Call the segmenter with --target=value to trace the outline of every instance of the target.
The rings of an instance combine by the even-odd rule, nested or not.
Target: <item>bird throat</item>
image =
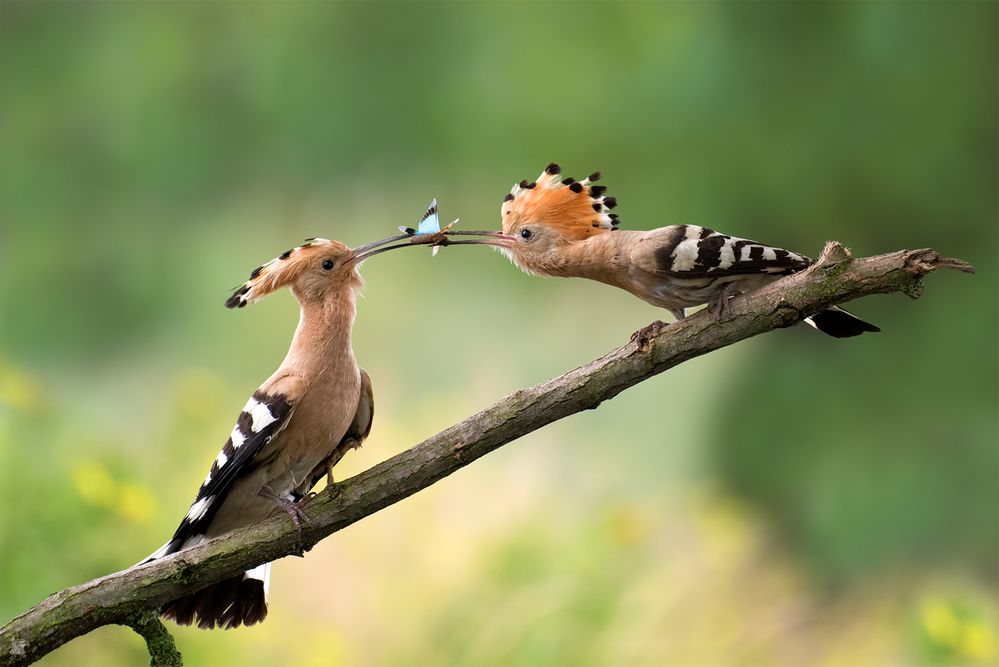
[[[349,294],[342,294],[337,298],[301,302],[301,315],[289,351],[281,366],[283,370],[306,376],[325,371],[353,357],[351,341],[352,329],[356,313],[355,298],[352,289]]]
[[[591,237],[583,241],[569,244],[558,249],[537,271],[542,274],[557,277],[572,277],[585,278],[613,285],[620,286],[617,279],[620,274],[617,259],[619,255],[613,232]]]

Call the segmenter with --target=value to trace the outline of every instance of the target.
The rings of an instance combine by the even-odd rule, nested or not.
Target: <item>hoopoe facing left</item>
[[[696,225],[675,225],[644,231],[618,230],[618,216],[610,212],[617,204],[615,197],[606,196],[606,187],[592,184],[600,178],[599,171],[580,181],[561,177],[559,165],[551,162],[534,182],[520,181],[503,200],[501,210],[502,232],[473,232],[484,238],[464,242],[497,246],[522,270],[533,275],[587,278],[621,288],[651,304],[667,309],[678,320],[685,316],[685,309],[707,303],[714,314],[724,313],[730,297],[753,290],[811,265],[814,261],[799,253],[724,234]],[[881,330],[838,307],[832,307],[805,319],[808,324],[832,337],[842,338]],[[665,326],[660,321],[649,327]],[[469,232],[449,232],[457,236]]]
[[[300,319],[289,350],[279,368],[251,395],[186,514],[169,542],[142,562],[149,562],[266,518],[278,508],[288,512],[297,527],[303,514],[298,504],[349,450],[360,446],[372,427],[373,401],[370,377],[357,365],[351,343],[356,297],[363,284],[357,265],[367,257],[403,245],[387,246],[399,236],[351,250],[340,242],[314,238],[255,269],[226,302],[228,308],[241,308],[286,285],[300,304]],[[184,626],[195,622],[202,629],[256,624],[266,617],[270,567],[270,562],[166,604],[160,613]]]

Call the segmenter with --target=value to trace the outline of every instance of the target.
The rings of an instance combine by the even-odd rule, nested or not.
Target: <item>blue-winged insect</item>
[[[443,239],[445,234],[460,220],[456,219],[441,230],[436,199],[434,199],[427,210],[419,221],[417,228],[402,226],[398,227],[401,231],[410,236],[434,235],[438,235]],[[436,256],[440,246],[435,244],[432,247],[432,255]]]

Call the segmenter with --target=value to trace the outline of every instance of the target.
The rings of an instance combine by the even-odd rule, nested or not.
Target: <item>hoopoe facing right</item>
[[[715,314],[724,313],[729,299],[811,266],[813,260],[799,253],[724,234],[697,225],[674,225],[646,231],[618,230],[618,216],[610,212],[617,204],[615,197],[605,196],[606,187],[592,184],[601,177],[598,171],[581,181],[560,177],[560,165],[551,162],[534,182],[520,181],[504,199],[501,209],[502,232],[471,232],[484,238],[461,242],[496,245],[522,270],[533,275],[586,278],[621,288],[651,304],[667,309],[677,320],[685,318],[685,309],[707,303]],[[834,305],[804,320],[816,329],[838,339],[881,330]],[[462,235],[470,232],[452,231],[449,235]],[[649,327],[665,326],[660,321]]]
[[[288,512],[297,527],[303,515],[298,504],[349,450],[360,446],[372,426],[373,401],[370,377],[357,365],[351,343],[356,297],[363,284],[357,265],[369,256],[391,249],[426,242],[419,239],[388,246],[402,235],[352,250],[338,241],[312,239],[253,270],[248,280],[225,302],[228,308],[241,308],[286,285],[300,304],[300,319],[288,353],[278,369],[251,395],[193,502],[170,541],[142,562],[149,562],[266,518],[278,508]],[[195,622],[202,629],[256,624],[266,617],[270,567],[270,562],[166,604],[160,613],[184,626]]]

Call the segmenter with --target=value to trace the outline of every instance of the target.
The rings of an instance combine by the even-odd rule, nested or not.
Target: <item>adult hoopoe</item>
[[[289,351],[278,369],[251,395],[192,504],[170,541],[142,562],[148,562],[266,518],[278,508],[288,511],[297,527],[301,512],[297,503],[351,449],[361,446],[371,427],[373,404],[370,377],[357,365],[351,345],[356,296],[363,284],[357,265],[366,258],[389,249],[426,242],[421,238],[397,245],[387,245],[406,236],[398,236],[352,250],[338,241],[312,239],[253,270],[249,278],[225,303],[230,309],[247,305],[286,285],[300,304],[301,314]],[[161,614],[185,626],[196,621],[201,629],[257,624],[266,616],[270,563],[165,604]]]
[[[560,165],[551,162],[535,182],[520,181],[505,197],[501,208],[502,232],[471,232],[486,238],[462,243],[479,243],[497,246],[521,269],[533,275],[587,278],[621,288],[655,306],[666,308],[678,319],[685,317],[685,309],[706,303],[714,313],[723,312],[729,298],[808,267],[814,261],[800,254],[693,225],[674,225],[648,231],[618,230],[618,216],[610,212],[617,204],[615,197],[605,196],[606,187],[591,184],[601,176],[598,171],[582,181],[560,177]],[[881,330],[840,308],[833,306],[806,319],[807,324],[837,339]],[[450,235],[469,234],[458,230]],[[650,327],[664,326],[659,321]]]

